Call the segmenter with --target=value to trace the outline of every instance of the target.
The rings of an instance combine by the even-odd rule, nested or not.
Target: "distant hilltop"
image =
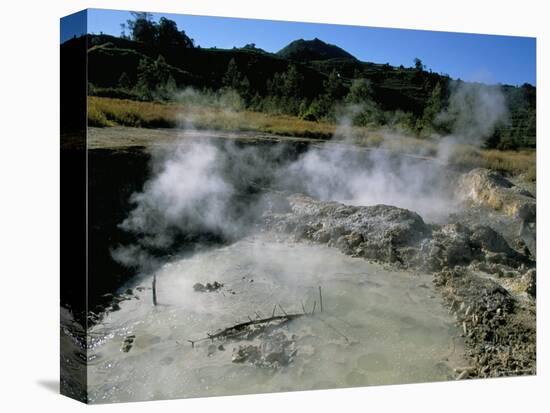
[[[276,53],[267,52],[252,43],[229,49],[199,47],[182,31],[159,31],[158,35],[150,37],[132,35],[119,37],[102,34],[91,34],[68,40],[61,45],[62,61],[75,62],[87,51],[89,95],[137,100],[169,100],[174,91],[190,87],[202,91],[217,92],[229,89],[236,91],[248,110],[274,113],[282,113],[316,121],[335,121],[337,104],[362,104],[365,110],[358,119],[359,124],[374,126],[398,124],[416,134],[431,135],[437,114],[449,105],[450,89],[458,84],[469,83],[453,79],[446,74],[431,72],[418,57],[408,67],[362,61],[343,49],[317,38],[310,40],[300,39],[293,41]],[[510,149],[536,146],[536,87],[526,84],[520,86],[485,86],[489,92],[497,87],[504,94],[509,110],[508,118],[485,143],[490,147]],[[444,134],[449,133],[448,127],[444,124],[435,127],[435,131]]]
[[[324,42],[316,37],[312,40],[299,39],[292,42],[276,53],[279,56],[291,60],[303,61],[337,59],[350,59],[357,60],[354,56],[337,46],[330,44]]]

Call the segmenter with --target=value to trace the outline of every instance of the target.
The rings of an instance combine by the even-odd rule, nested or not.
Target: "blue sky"
[[[251,43],[270,52],[276,52],[292,41],[301,38],[308,40],[316,37],[326,42],[337,45],[361,60],[410,67],[418,56],[429,69],[465,80],[518,85],[525,83],[536,84],[536,40],[532,38],[398,29],[260,20],[155,13],[152,18],[157,21],[162,15],[172,20],[202,47],[232,48]],[[90,9],[88,15],[88,32],[109,34],[118,36],[121,32],[120,24],[131,18],[130,12],[124,11]],[[80,29],[74,28],[62,29],[61,40],[67,40]]]

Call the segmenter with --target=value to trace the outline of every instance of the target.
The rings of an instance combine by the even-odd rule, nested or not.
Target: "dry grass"
[[[527,170],[524,175],[525,180],[529,182],[536,182],[536,164],[534,163],[533,165],[529,166]]]
[[[194,128],[228,131],[250,131],[280,135],[323,139],[338,138],[340,131],[335,124],[307,121],[294,116],[268,114],[243,110],[236,112],[216,106],[189,104],[147,102],[99,97],[88,97],[88,120],[90,126],[106,127],[115,125],[151,128],[163,128],[184,127],[186,121],[192,121]],[[536,181],[536,155],[534,150],[512,151],[488,150],[480,150],[472,146],[462,145],[456,147],[448,162],[466,168],[483,167],[514,175],[522,174],[526,180]],[[414,154],[430,157],[438,156],[438,142],[427,139],[419,139],[402,134],[397,134],[387,130],[373,130],[361,127],[351,127],[344,131],[345,136],[351,136],[353,142],[361,146],[382,148],[397,152]]]
[[[95,123],[95,126],[106,126],[119,125],[137,127],[176,127],[179,111],[178,107],[172,104],[164,104],[107,98],[93,97],[88,97],[88,117],[89,123]]]
[[[329,139],[335,131],[335,125],[319,122],[306,121],[296,117],[281,115],[276,115],[247,111],[232,111],[213,106],[188,105],[173,103],[143,102],[128,100],[98,97],[88,97],[88,117],[90,126],[112,126],[113,124],[125,126],[153,128],[166,127],[183,127],[187,121],[192,121],[194,127],[201,129],[208,129],[230,131],[253,131],[283,135]]]
[[[490,169],[512,175],[524,175],[525,179],[532,182],[536,180],[536,154],[535,150],[508,151],[494,150],[479,150],[475,148],[463,146],[456,151],[451,158],[451,163],[468,168],[481,167]]]
[[[88,125],[90,126],[103,127],[107,126],[111,126],[114,124],[108,120],[104,112],[99,108],[95,105],[90,105],[88,108]]]
[[[487,168],[514,174],[528,173],[532,175],[536,168],[536,153],[534,150],[512,151],[486,150],[481,151],[481,155],[483,162]]]
[[[388,129],[384,129],[372,130],[368,128],[351,128],[350,133],[353,143],[361,146],[379,148],[394,152],[411,154],[426,157],[436,157],[438,152],[438,147],[437,142],[425,139],[421,139],[402,133],[398,133]]]

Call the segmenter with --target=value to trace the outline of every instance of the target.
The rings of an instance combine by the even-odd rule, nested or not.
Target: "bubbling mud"
[[[120,310],[109,313],[90,330],[88,382],[90,403],[98,403],[330,388],[447,380],[452,377],[452,368],[461,363],[462,347],[453,321],[433,289],[430,275],[406,273],[347,256],[326,246],[282,242],[263,236],[246,238],[231,245],[198,253],[166,264],[156,272],[157,307],[152,304],[152,274],[144,276],[121,289],[132,288],[131,298],[120,303]],[[238,323],[275,314],[311,312],[315,306],[315,313],[294,319],[257,336],[197,341],[193,347],[188,340],[196,340]],[[215,283],[224,285],[212,291],[195,291],[194,284]],[[319,286],[322,287],[323,312],[320,312]],[[262,353],[261,363],[247,356]],[[280,354],[288,350],[285,359],[281,361]]]

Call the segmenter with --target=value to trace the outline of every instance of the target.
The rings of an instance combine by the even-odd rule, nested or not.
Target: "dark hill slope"
[[[143,59],[156,59],[159,54],[163,56],[170,72],[179,87],[191,86],[201,88],[205,87],[216,89],[222,86],[222,80],[231,59],[235,61],[239,70],[249,81],[252,92],[264,97],[267,92],[267,81],[272,79],[276,73],[286,72],[291,64],[295,65],[303,80],[303,97],[311,99],[323,93],[324,83],[331,72],[336,71],[340,74],[345,87],[349,87],[354,76],[358,74],[364,76],[372,81],[376,99],[384,109],[409,111],[417,115],[421,113],[434,85],[442,76],[425,72],[418,72],[411,69],[395,70],[392,66],[361,62],[338,47],[329,45],[319,40],[306,43],[325,46],[316,49],[329,48],[320,54],[314,54],[315,59],[323,56],[326,60],[300,61],[287,59],[278,54],[272,54],[243,48],[239,49],[195,48],[191,49],[173,48],[158,49],[136,42],[105,35],[90,35],[88,40],[89,80],[94,86],[111,88],[116,87],[123,72],[126,74],[132,83],[136,82],[139,62]],[[295,49],[295,41],[284,49]]]
[[[96,86],[112,88],[117,86],[122,73],[126,73],[132,83],[136,82],[139,62],[143,59],[156,59],[161,54],[164,58],[168,69],[179,87],[191,86],[199,88],[209,88],[216,89],[221,87],[224,74],[227,70],[229,62],[233,59],[241,73],[248,79],[252,91],[265,95],[268,78],[272,79],[275,73],[282,73],[287,71],[291,62],[278,56],[255,49],[180,48],[174,47],[168,47],[161,50],[157,48],[151,48],[141,43],[104,35],[99,36],[91,35],[88,42],[89,76],[89,81]],[[304,79],[304,97],[313,98],[322,90],[326,75],[313,68],[301,63],[295,63],[297,69]]]
[[[278,52],[277,55],[285,59],[300,61],[309,61],[333,59],[349,59],[356,60],[356,58],[349,53],[337,46],[323,42],[322,40],[316,38],[312,40],[299,39],[292,42]]]
[[[331,73],[336,72],[346,94],[354,78],[360,77],[370,80],[374,99],[382,110],[399,110],[412,113],[416,117],[421,117],[435,87],[439,82],[445,91],[451,80],[448,76],[423,70],[360,61],[347,52],[338,47],[316,39],[310,41],[300,40],[291,43],[276,54],[269,53],[254,47],[227,49],[151,45],[127,39],[104,35],[89,35],[67,41],[61,47],[61,60],[72,60],[78,50],[88,50],[88,81],[94,85],[93,93],[100,93],[105,96],[121,97],[127,92],[121,89],[120,80],[124,72],[131,85],[136,85],[139,63],[144,60],[149,62],[156,61],[161,54],[164,60],[161,67],[170,74],[179,88],[190,86],[198,88],[219,89],[223,84],[223,79],[230,61],[234,60],[239,71],[249,82],[248,97],[257,95],[263,98],[268,94],[268,83],[274,79],[275,75],[287,72],[290,66],[294,65],[302,80],[301,90],[298,99],[313,99],[325,94],[325,84]],[[518,87],[504,85],[503,89],[510,106],[510,123],[506,133],[515,140],[529,138],[520,145],[534,146],[536,118],[536,88],[529,85]]]

